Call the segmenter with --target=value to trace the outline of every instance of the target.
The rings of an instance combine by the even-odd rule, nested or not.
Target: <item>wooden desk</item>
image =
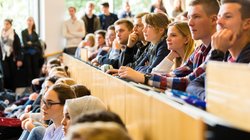
[[[188,111],[185,111],[182,104],[179,104],[166,98],[162,98],[159,93],[154,93],[143,90],[134,86],[128,82],[122,80],[107,74],[87,64],[68,55],[64,54],[63,56],[64,64],[68,66],[72,78],[76,80],[78,83],[83,84],[89,88],[94,96],[96,96],[100,98],[106,103],[110,110],[119,114],[123,121],[125,122],[130,134],[134,140],[204,140],[205,123],[201,120],[199,115],[190,115]]]

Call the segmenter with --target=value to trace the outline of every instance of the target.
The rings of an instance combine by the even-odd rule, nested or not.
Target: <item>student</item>
[[[28,17],[27,21],[27,25],[28,27],[24,30],[22,32],[22,39],[24,50],[26,60],[26,64],[28,69],[29,79],[29,84],[34,78],[38,78],[40,74],[41,65],[39,63],[43,56],[42,55],[42,50],[38,35],[35,30],[37,30],[36,29],[33,17]]]
[[[132,68],[135,68],[146,55],[147,53],[148,47],[150,43],[149,42],[145,40],[142,30],[143,30],[144,26],[142,22],[142,17],[148,14],[150,14],[146,12],[142,12],[144,13],[140,13],[135,16],[133,24],[134,24],[133,31],[129,36],[127,45],[126,46],[125,50],[124,55],[121,59],[121,64],[122,66],[126,66],[126,65]],[[113,75],[117,75],[118,71],[118,69],[111,69],[106,72]]]
[[[212,46],[214,49],[211,54],[210,60],[225,61],[236,63],[250,63],[250,41],[249,37],[250,29],[250,13],[247,11],[250,6],[250,0],[241,0],[237,1],[233,0],[222,0],[221,2],[222,4],[218,15],[217,26],[217,31],[212,37]],[[205,74],[202,75],[190,83],[187,88],[187,92],[191,93],[191,94],[195,95],[204,101],[206,99],[205,86]],[[229,56],[225,56],[227,51],[229,52]]]
[[[118,18],[119,16],[119,19],[125,18],[130,19],[132,19],[134,15],[132,14],[131,9],[129,2],[130,1],[126,1],[123,5],[124,5],[122,11],[120,12]]]
[[[106,44],[105,40],[106,32],[105,30],[97,30],[95,33],[95,38],[96,46],[97,50],[89,55],[89,61],[91,61],[99,55],[102,55],[107,53],[109,51],[104,48],[106,48]]]
[[[81,49],[83,48],[87,49],[88,58],[89,58],[91,54],[95,52],[97,50],[95,46],[95,35],[91,33],[89,35],[88,33],[83,41],[81,41],[76,50],[75,55],[76,58],[81,59]]]
[[[144,73],[150,73],[154,67],[158,65],[168,54],[170,52],[167,48],[167,45],[165,40],[166,38],[166,33],[168,25],[170,22],[166,14],[162,13],[152,13],[144,16],[143,19],[144,28],[142,31],[144,35],[145,40],[149,42],[150,42],[147,52],[144,58],[142,58],[138,64],[134,67],[135,70],[131,69],[133,68],[125,67],[120,67],[118,73],[122,74],[123,73],[128,70],[134,71],[137,74],[136,70],[137,71]],[[127,77],[122,77],[125,78]]]
[[[149,42],[145,40],[143,33],[144,25],[142,22],[142,18],[149,13],[145,12],[144,12],[136,15],[134,19],[134,26],[133,31],[129,36],[128,42],[126,47],[125,50],[125,54],[123,59],[122,60],[122,64],[123,66],[127,65],[133,68],[137,65],[142,58],[145,58],[143,57],[139,57],[143,54],[146,54],[148,47],[150,43]],[[137,60],[137,64],[136,62]]]
[[[5,89],[9,89],[15,92],[16,86],[17,85],[16,81],[17,69],[23,65],[23,56],[21,52],[21,45],[19,36],[17,35],[15,31],[12,27],[12,19],[5,19],[3,28],[1,31],[0,45],[1,49],[0,51],[1,53],[1,59],[3,71],[4,87]]]
[[[107,2],[105,2],[101,4],[101,8],[102,14],[99,15],[100,23],[101,23],[101,27],[103,30],[107,30],[108,27],[113,24],[118,20],[118,18],[116,14],[110,12],[109,9],[109,3]]]
[[[70,54],[70,55],[74,55],[75,53],[75,51],[78,45],[81,41],[83,37],[84,37],[86,32],[85,30],[85,26],[83,22],[83,21],[77,19],[76,14],[75,16],[76,10],[76,8],[74,7],[69,7],[68,9],[70,17],[70,19],[66,20],[63,25],[63,35],[66,39],[66,45],[64,49],[64,52]]]
[[[61,123],[63,125],[62,129],[64,133],[64,137],[66,135],[70,124],[71,124],[71,121],[75,119],[79,114],[88,112],[89,111],[103,110],[107,110],[106,107],[106,106],[99,98],[92,96],[83,96],[85,97],[81,97],[73,99],[66,100],[66,102],[64,108],[63,115],[64,113]]]
[[[164,0],[154,0],[154,3],[151,5],[150,10],[151,13],[155,13],[160,12],[167,13],[167,12],[164,6],[163,1]]]
[[[185,91],[186,87],[189,82],[193,80],[200,75],[205,72],[205,61],[208,59],[207,56],[211,49],[211,44],[210,46],[211,38],[212,34],[216,31],[216,26],[217,14],[219,10],[219,3],[215,0],[192,0],[190,3],[190,7],[188,11],[189,22],[188,22],[191,32],[193,40],[201,40],[202,44],[196,48],[194,52],[190,57],[184,64],[184,65],[176,69],[166,76],[162,76],[154,74],[144,74],[133,71],[131,69],[124,67],[119,70],[119,75],[123,78],[127,78],[136,82],[143,83],[155,87],[159,88],[164,89],[168,88],[181,90]]]
[[[63,138],[63,134],[61,122],[63,118],[63,108],[66,101],[66,99],[70,99],[75,98],[75,95],[70,86],[63,84],[56,84],[49,88],[49,89],[45,94],[42,100],[42,110],[43,120],[52,120],[53,122],[47,129],[46,127],[46,131],[44,135],[43,140],[52,140],[50,139],[56,140],[60,140]]]
[[[168,49],[172,51],[165,57],[161,63],[154,68],[153,69],[152,73],[165,74],[166,74],[182,65],[190,56],[193,53],[194,49],[194,40],[192,39],[190,30],[188,24],[185,22],[172,22],[168,27],[168,36],[166,40],[168,45]]]
[[[83,22],[84,21],[86,32],[86,34],[91,33],[93,33],[98,30],[101,29],[100,25],[100,21],[98,16],[93,13],[95,8],[95,5],[93,1],[88,1],[86,4],[86,8],[84,9],[86,9],[85,13],[82,18]]]
[[[116,36],[117,46],[121,46],[119,47],[115,47],[111,49],[115,49],[115,51],[119,53],[119,57],[118,57],[115,59],[109,59],[109,54],[106,55],[98,58],[98,63],[101,65],[105,64],[109,64],[113,66],[113,67],[117,69],[121,64],[121,62],[119,62],[123,51],[124,51],[125,45],[127,44],[130,32],[131,33],[132,33],[133,25],[134,24],[130,21],[126,19],[120,19],[114,23],[115,27]]]

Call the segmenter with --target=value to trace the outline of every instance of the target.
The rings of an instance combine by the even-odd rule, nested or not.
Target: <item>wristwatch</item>
[[[148,84],[148,80],[152,77],[152,75],[148,73],[147,73],[145,74],[144,75],[144,84],[147,85]]]
[[[212,60],[223,61],[224,60],[224,56],[225,56],[224,52],[216,49],[211,52],[211,55],[210,59]]]

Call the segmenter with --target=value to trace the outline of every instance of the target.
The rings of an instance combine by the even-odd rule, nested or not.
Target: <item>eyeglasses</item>
[[[61,104],[63,103],[57,102],[46,102],[43,98],[42,100],[43,104],[47,107],[45,108],[49,108],[48,109],[52,107],[54,105]]]

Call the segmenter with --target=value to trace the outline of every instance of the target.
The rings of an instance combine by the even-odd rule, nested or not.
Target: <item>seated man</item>
[[[230,62],[241,63],[250,63],[250,41],[249,37],[250,29],[250,14],[247,9],[250,7],[250,1],[246,0],[235,1],[233,0],[222,0],[222,4],[219,11],[217,23],[218,30],[212,37],[212,46],[214,49],[211,54],[210,60],[224,61],[223,60]],[[200,99],[205,100],[206,95],[205,94],[204,84],[205,78],[205,73],[189,84],[186,91],[199,97]],[[225,56],[227,51],[229,51],[229,56]]]

